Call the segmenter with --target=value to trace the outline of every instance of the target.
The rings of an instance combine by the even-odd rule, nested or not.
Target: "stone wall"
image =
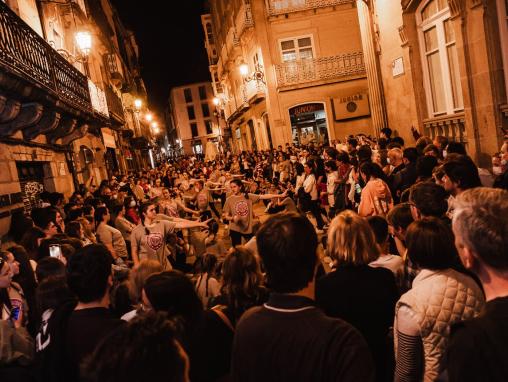
[[[44,189],[51,192],[57,191],[62,193],[68,197],[74,190],[72,176],[69,171],[64,153],[52,151],[41,147],[32,147],[21,145],[9,145],[0,143],[0,237],[4,235],[8,232],[10,223],[11,212],[16,210],[23,209],[24,205],[22,195],[22,191],[16,162],[31,163],[41,163],[43,170],[43,179]]]

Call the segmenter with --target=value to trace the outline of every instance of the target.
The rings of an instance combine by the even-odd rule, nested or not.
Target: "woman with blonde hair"
[[[222,279],[221,294],[215,298],[209,300],[209,306],[213,306],[212,310],[216,312],[230,327],[234,327],[241,316],[245,311],[254,306],[260,305],[268,300],[268,291],[263,285],[263,276],[261,272],[259,261],[251,251],[242,246],[238,246],[230,251],[224,261],[222,268]]]
[[[142,261],[130,271],[128,282],[129,295],[134,309],[121,317],[125,321],[129,321],[137,316],[138,311],[141,307],[142,295],[142,291],[146,281],[150,275],[164,271],[163,268],[159,261],[147,259]]]
[[[316,282],[316,303],[329,316],[343,319],[357,328],[364,336],[372,352],[377,369],[377,381],[393,380],[393,361],[390,357],[393,353],[387,345],[387,337],[393,321],[395,304],[399,296],[394,275],[389,269],[369,267],[369,263],[379,257],[379,249],[376,245],[374,234],[367,221],[351,210],[345,210],[335,217],[331,222],[328,233],[327,252],[334,261],[334,270]]]

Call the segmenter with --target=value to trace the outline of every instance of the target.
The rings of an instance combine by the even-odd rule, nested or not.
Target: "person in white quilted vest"
[[[454,237],[450,228],[438,218],[429,217],[413,222],[408,228],[406,235],[407,252],[411,261],[420,271],[414,280],[411,289],[402,296],[396,305],[394,327],[396,367],[395,381],[435,381],[445,366],[444,358],[449,340],[450,326],[455,323],[472,318],[478,315],[484,304],[484,295],[478,283],[466,273],[460,262],[454,243]]]
[[[455,234],[455,243],[464,266],[476,274],[483,285],[487,302],[480,316],[474,319],[457,324],[452,327],[447,360],[447,369],[450,382],[475,381],[508,381],[508,221],[508,192],[500,189],[481,188],[464,191],[456,200],[453,221],[453,230]]]

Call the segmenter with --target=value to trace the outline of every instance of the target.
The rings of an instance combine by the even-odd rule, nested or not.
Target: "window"
[[[213,44],[214,42],[212,26],[210,23],[206,23],[206,30],[207,38],[210,44]]]
[[[190,88],[186,88],[185,90],[184,88],[184,95],[186,103],[188,103],[192,102],[192,93]]]
[[[195,114],[194,107],[192,106],[188,106],[187,109],[188,116],[189,120],[194,120],[196,119]]]
[[[501,47],[503,58],[504,75],[505,81],[506,92],[508,95],[508,0],[497,0],[498,19],[499,25],[500,35]]]
[[[313,45],[311,36],[304,36],[280,41],[280,45],[282,60],[284,62],[300,60],[308,59],[312,59],[314,56]]]
[[[205,103],[201,104],[201,105],[203,116],[205,118],[210,116],[210,112],[209,105],[206,103]]]
[[[205,86],[199,86],[199,94],[200,100],[205,100],[207,99],[207,95],[206,88]]]
[[[423,7],[418,15],[420,23],[420,34],[427,100],[431,117],[450,114],[463,110],[463,101],[455,35],[448,5],[447,0],[429,0]]]
[[[191,123],[190,125],[191,129],[191,133],[192,137],[194,137],[198,136],[198,128],[197,123]]]
[[[205,120],[206,134],[213,134],[213,128],[212,121],[210,120]]]

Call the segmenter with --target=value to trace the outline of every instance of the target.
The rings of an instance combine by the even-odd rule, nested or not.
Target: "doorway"
[[[291,123],[292,139],[293,143],[299,145],[306,145],[313,144],[317,145],[328,144],[329,141],[327,127],[326,114],[323,103],[306,103],[308,104],[299,105],[289,109],[290,119]]]

